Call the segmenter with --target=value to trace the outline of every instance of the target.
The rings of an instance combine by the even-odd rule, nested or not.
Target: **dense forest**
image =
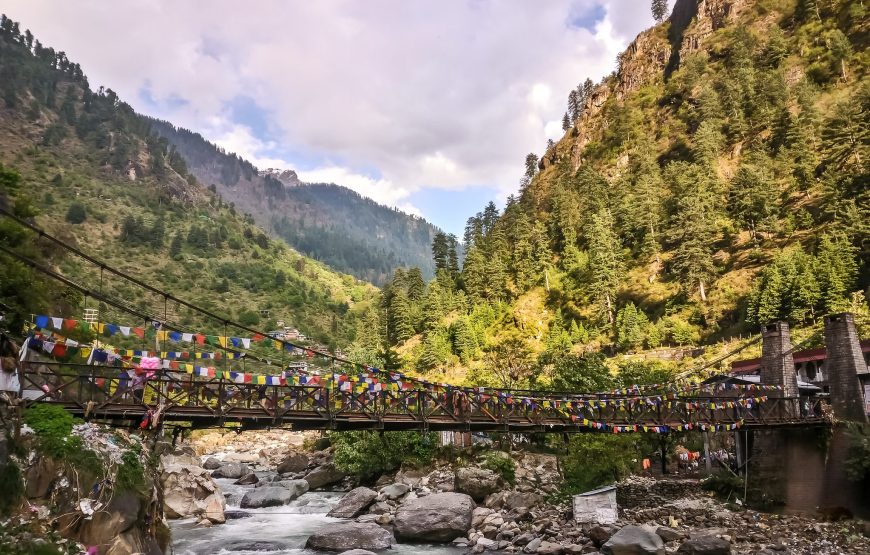
[[[679,1],[670,18],[640,35],[619,58],[616,71],[596,85],[587,79],[569,94],[562,139],[547,145],[542,154],[529,153],[519,191],[501,212],[491,203],[469,220],[463,240],[467,252],[460,272],[440,264],[436,279],[424,285],[415,270],[396,272],[382,295],[379,331],[404,364],[475,383],[518,386],[567,385],[566,377],[588,373],[588,366],[605,363],[600,354],[620,354],[607,364],[633,364],[633,353],[668,351],[659,358],[672,360],[674,348],[715,344],[754,333],[762,323],[784,318],[800,329],[817,329],[824,314],[847,310],[857,313],[865,334],[870,332],[866,294],[870,276],[870,80],[867,76],[868,8],[858,1],[718,1],[712,2]],[[673,369],[675,364],[654,362],[646,365]]]
[[[92,90],[82,69],[63,53],[44,46],[17,23],[3,15],[0,30],[0,206],[20,218],[32,221],[52,234],[127,273],[243,325],[273,330],[278,320],[329,346],[347,345],[355,336],[357,321],[373,302],[376,289],[347,275],[340,274],[268,237],[254,221],[197,180],[175,146],[151,130],[151,121],[138,115],[110,89]],[[205,331],[224,330],[220,321],[207,321],[193,311],[150,295],[58,249],[7,218],[0,218],[0,243],[102,293],[109,294],[136,309],[165,315],[176,323]],[[102,321],[130,324],[130,315],[46,278],[5,253],[0,255],[0,300],[10,331],[35,314],[54,314],[81,319],[84,308],[97,308]],[[239,171],[252,168],[238,158]]]
[[[160,120],[150,119],[152,129],[176,147],[192,173],[205,183],[213,184],[221,195],[240,209],[253,215],[257,224],[308,256],[321,261],[336,269],[378,285],[383,285],[396,268],[408,266],[420,267],[427,279],[433,277],[434,270],[428,249],[438,229],[422,219],[380,204],[344,187],[332,184],[306,184],[294,179],[292,183],[285,183],[270,174],[259,175],[257,169],[249,162],[207,141],[199,134]]]

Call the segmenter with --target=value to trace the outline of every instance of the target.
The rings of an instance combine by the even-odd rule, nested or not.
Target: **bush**
[[[71,434],[75,419],[61,407],[45,404],[40,404],[27,409],[24,414],[24,422],[34,430],[37,441],[37,447],[43,454],[58,461],[67,463],[74,467],[95,471],[102,466],[96,454],[85,448],[81,438]]]
[[[486,454],[484,462],[481,466],[494,472],[500,475],[502,479],[511,484],[515,484],[515,461],[510,457],[498,452]]]
[[[846,473],[850,480],[854,482],[862,482],[866,480],[870,480],[870,425],[863,425],[851,422],[848,426],[848,433],[850,442],[846,462]]]
[[[137,445],[126,451],[122,456],[121,463],[117,471],[116,482],[118,491],[130,491],[144,494],[146,490],[145,470],[140,460],[141,452],[141,448]]]
[[[87,212],[85,206],[79,202],[73,202],[69,207],[65,217],[66,221],[73,224],[82,224],[87,218]]]
[[[723,498],[727,498],[735,491],[741,492],[744,487],[744,481],[740,477],[730,473],[721,472],[713,474],[701,482],[702,489],[712,492]]]
[[[576,434],[569,439],[568,453],[563,460],[566,493],[579,493],[613,483],[629,475],[632,468],[632,460],[638,458],[637,442],[639,434]]]
[[[329,435],[335,448],[334,461],[338,468],[348,474],[356,476],[363,480],[373,479],[381,474],[395,470],[405,463],[418,466],[430,463],[434,457],[434,438],[432,434],[422,434],[415,432],[387,432],[383,433],[365,432],[339,432]]]
[[[17,505],[24,491],[24,487],[20,470],[14,462],[10,461],[5,464],[0,466],[0,489],[3,493],[0,497],[0,516],[7,516],[13,512]]]

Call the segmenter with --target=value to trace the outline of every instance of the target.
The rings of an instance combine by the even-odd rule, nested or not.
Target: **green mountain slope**
[[[282,238],[298,250],[337,269],[381,286],[397,267],[413,266],[421,268],[428,279],[434,275],[430,246],[438,229],[425,220],[379,204],[344,187],[332,184],[308,184],[300,182],[293,171],[275,172],[259,171],[250,163],[213,145],[197,133],[176,127],[168,122],[151,119],[152,129],[174,145],[187,162],[188,168],[203,183],[214,184],[221,196],[234,204],[238,210],[252,214],[256,222],[274,236]]]
[[[4,164],[1,203],[22,217],[34,217],[37,224],[94,256],[146,282],[247,325],[272,330],[279,319],[328,346],[345,345],[353,339],[359,315],[367,310],[377,289],[346,275],[340,274],[266,236],[252,221],[198,182],[176,150],[150,130],[150,122],[133,111],[108,88],[93,92],[79,65],[69,62],[64,54],[45,47],[5,16],[0,27],[0,163]],[[115,295],[129,305],[161,315],[186,326],[219,332],[221,323],[203,321],[199,315],[128,285],[24,232],[7,219],[0,219],[3,244],[47,263],[90,288]],[[0,274],[0,300],[16,321],[33,313],[53,313],[80,318],[84,308],[99,305],[31,272],[4,256]],[[130,322],[130,316],[103,304],[100,316],[106,322]],[[22,176],[18,181],[10,168]]]
[[[472,371],[472,378],[521,383],[551,380],[565,354],[602,350],[609,353],[705,344],[754,332],[760,324],[782,317],[799,326],[814,326],[823,314],[838,310],[868,311],[864,294],[870,280],[870,85],[868,77],[868,6],[859,2],[820,2],[776,0],[678,0],[671,19],[641,34],[619,58],[618,69],[596,86],[589,81],[571,92],[564,137],[539,156],[530,153],[520,194],[510,199],[502,215],[491,206],[469,221],[466,235],[467,253],[461,275],[440,279],[420,294],[412,294],[404,273],[387,287],[399,292],[383,302],[389,341],[419,370]]]

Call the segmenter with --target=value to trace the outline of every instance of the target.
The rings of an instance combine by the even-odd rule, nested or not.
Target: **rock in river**
[[[394,524],[396,532],[400,537],[413,540],[436,541],[448,542],[467,533],[471,525],[472,515],[475,505],[471,497],[465,494],[455,493],[437,493],[414,499],[409,500],[402,504],[397,511]]]
[[[347,518],[354,518],[360,515],[376,499],[378,495],[375,491],[365,487],[359,487],[352,490],[343,496],[339,502],[327,515],[328,517]]]
[[[211,474],[215,478],[221,478],[238,479],[251,473],[253,473],[247,465],[240,463],[224,463]]]
[[[354,549],[371,550],[381,550],[390,548],[394,541],[393,535],[387,530],[373,523],[346,522],[333,525],[309,537],[306,543],[307,548],[341,552]]]
[[[313,490],[339,482],[344,479],[346,475],[335,467],[332,463],[326,463],[313,470],[309,473],[304,478],[309,484],[311,490]]]
[[[225,523],[225,499],[220,489],[206,470],[201,467],[186,465],[169,465],[164,467],[161,476],[161,482],[164,492],[164,510],[168,518],[184,518],[194,516],[200,518],[205,518],[214,523]]]
[[[245,493],[240,503],[240,508],[258,508],[285,505],[300,495],[284,487],[269,486],[265,487],[255,488]]]

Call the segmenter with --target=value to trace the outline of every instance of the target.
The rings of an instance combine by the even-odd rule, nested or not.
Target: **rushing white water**
[[[336,504],[343,494],[339,492],[308,492],[285,506],[260,509],[240,509],[239,504],[244,493],[254,486],[237,486],[227,479],[216,479],[227,497],[227,511],[241,511],[251,516],[229,519],[225,524],[208,527],[198,527],[193,519],[170,521],[172,532],[172,554],[177,555],[310,555],[322,553],[305,548],[306,538],[319,530],[343,519],[327,518],[326,513]],[[447,544],[433,545],[396,544],[388,553],[398,555],[458,555],[466,551]],[[269,474],[260,474],[261,479],[267,478]]]

